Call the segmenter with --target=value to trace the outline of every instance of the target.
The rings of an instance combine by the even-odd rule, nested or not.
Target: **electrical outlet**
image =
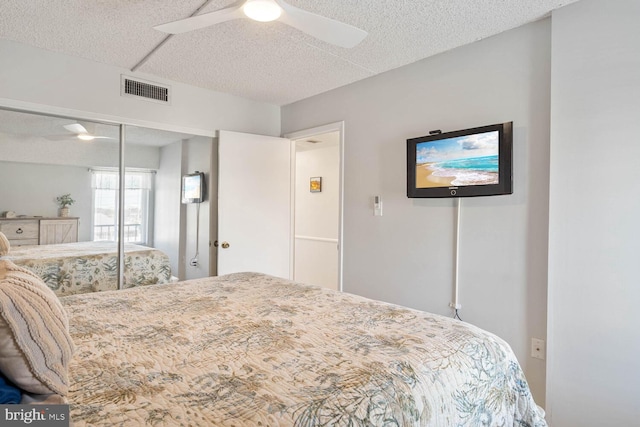
[[[545,359],[545,341],[541,339],[536,338],[532,338],[531,341],[531,357],[543,360]]]

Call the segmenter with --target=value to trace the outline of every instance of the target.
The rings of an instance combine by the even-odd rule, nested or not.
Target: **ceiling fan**
[[[95,135],[94,128],[91,124],[86,124],[74,123],[72,124],[62,125],[66,130],[76,135],[77,138],[84,141],[91,141],[95,139],[114,139],[106,136],[101,136]],[[91,132],[86,129],[90,127]]]
[[[277,20],[323,41],[345,48],[351,48],[357,45],[367,36],[367,32],[351,25],[297,8],[281,0],[238,0],[227,8],[155,26],[154,29],[171,34],[178,34],[199,29],[227,21],[240,18],[248,18],[262,22],[268,22]]]

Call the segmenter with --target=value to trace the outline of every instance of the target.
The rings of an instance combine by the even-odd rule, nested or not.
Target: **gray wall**
[[[638,307],[640,296],[638,257],[640,253],[640,201],[636,186],[640,179],[640,2],[636,0],[620,0],[606,1],[584,0],[553,13],[552,99],[549,285],[548,410],[554,427],[629,426],[640,424],[640,368],[640,311]]]
[[[170,260],[173,275],[177,277],[180,275],[179,267],[180,247],[179,243],[181,232],[180,224],[181,212],[180,194],[181,190],[182,160],[182,142],[177,142],[160,148],[160,161],[155,180],[154,233],[154,246],[167,254]]]
[[[448,306],[452,299],[454,260],[454,200],[408,199],[406,195],[406,139],[427,134],[432,128],[447,131],[508,121],[514,121],[514,195],[464,199],[462,210],[460,267],[460,291],[461,315],[464,320],[496,333],[511,345],[524,369],[538,404],[544,405],[545,361],[529,358],[530,337],[546,338],[546,303],[549,159],[550,21],[544,20],[502,34],[285,107],[282,112],[283,134],[344,119],[345,124],[344,287],[345,291],[446,315],[452,314]],[[372,196],[382,195],[385,216],[373,217],[371,207]]]
[[[160,166],[156,175],[155,214],[154,223],[155,247],[165,252],[169,257],[172,268],[172,274],[182,280],[210,276],[210,255],[209,241],[216,238],[210,231],[211,221],[216,221],[217,200],[212,201],[210,196],[200,206],[199,226],[197,220],[197,204],[181,204],[181,181],[184,174],[200,171],[205,173],[207,188],[212,186],[217,187],[217,170],[211,168],[217,164],[212,163],[213,151],[216,147],[212,138],[204,137],[195,137],[162,147],[160,151]],[[196,255],[196,243],[198,243],[198,266],[190,266],[190,260]],[[199,239],[196,239],[196,232],[199,228]]]
[[[186,220],[185,241],[185,278],[189,279],[209,276],[209,241],[216,239],[211,234],[209,229],[210,223],[210,210],[212,202],[210,198],[206,197],[204,202],[199,204],[186,204],[185,209]],[[197,137],[186,140],[187,162],[185,173],[204,172],[207,189],[211,186],[217,186],[217,171],[211,171],[213,143],[212,138]],[[195,257],[198,250],[198,266],[190,266],[190,260]],[[213,203],[217,212],[217,199]],[[198,217],[198,207],[199,209],[199,220]]]

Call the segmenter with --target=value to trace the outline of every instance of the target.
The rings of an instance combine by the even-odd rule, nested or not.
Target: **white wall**
[[[70,115],[77,118],[109,120],[142,126],[213,136],[218,129],[223,129],[269,135],[280,135],[280,107],[248,100],[233,96],[161,79],[141,73],[132,73],[128,70],[40,49],[7,40],[0,40],[0,56],[2,63],[0,70],[0,106],[38,110]],[[120,82],[122,74],[171,86],[172,100],[171,105],[164,105],[141,99],[120,96]]]
[[[339,219],[339,168],[340,160],[339,145],[334,145],[321,148],[302,150],[298,149],[296,153],[295,204],[295,235],[294,280],[314,284],[338,290],[338,254],[337,247]],[[311,177],[322,177],[322,191],[311,193],[309,189]]]
[[[549,340],[548,409],[553,427],[637,426],[640,419],[640,334],[638,330],[640,323],[640,295],[638,257],[640,253],[640,201],[636,186],[640,179],[640,3],[636,0],[618,0],[606,1],[584,0],[553,13],[551,165],[549,268]]]
[[[9,162],[0,161],[0,213],[9,210],[14,211],[18,215],[53,217],[58,217],[58,205],[55,198],[63,194],[70,193],[76,202],[70,208],[70,216],[79,218],[79,225],[78,236],[80,241],[87,241],[91,239],[92,192],[91,185],[91,174],[86,167]]]
[[[509,342],[524,369],[537,402],[544,405],[545,361],[529,358],[530,337],[546,338],[546,305],[548,206],[550,55],[550,21],[544,20],[284,107],[282,112],[283,134],[334,122],[345,120],[344,268],[344,291],[451,316],[448,305],[452,299],[454,260],[454,200],[408,199],[406,195],[406,139],[424,135],[431,129],[454,130],[508,121],[514,121],[514,195],[464,199],[462,212],[460,298],[463,319],[495,333]],[[371,198],[381,194],[384,204],[384,217],[373,217],[371,209]]]

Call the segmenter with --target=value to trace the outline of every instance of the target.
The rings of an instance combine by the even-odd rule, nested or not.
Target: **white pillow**
[[[68,331],[68,321],[66,313],[56,295],[44,283],[40,278],[28,270],[17,266],[8,260],[0,260],[0,372],[23,391],[38,394],[57,393],[64,396],[68,390],[68,365],[73,354],[73,344]]]
[[[4,233],[0,232],[0,256],[3,256],[8,254],[10,250],[10,243],[8,239]]]

